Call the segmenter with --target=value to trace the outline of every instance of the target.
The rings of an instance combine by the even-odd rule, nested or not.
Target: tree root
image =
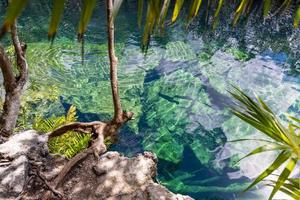
[[[63,199],[64,198],[62,193],[53,187],[40,172],[37,170],[36,175],[36,176],[40,178],[45,185],[46,185],[48,190],[49,190],[55,195],[61,199]]]
[[[64,179],[73,168],[85,159],[91,154],[94,154],[95,158],[99,160],[99,156],[106,152],[107,149],[104,140],[106,137],[110,137],[114,143],[117,139],[117,134],[118,130],[123,124],[132,119],[134,113],[130,112],[123,112],[122,120],[117,122],[113,120],[108,122],[104,122],[98,121],[85,123],[77,122],[65,125],[57,129],[50,133],[48,137],[51,138],[59,136],[69,131],[77,131],[88,134],[92,134],[96,137],[92,142],[91,146],[79,153],[68,162],[54,179],[52,182],[51,187],[49,184],[49,190],[44,194],[42,199],[45,200],[51,199],[52,194],[59,194],[59,189],[62,185],[64,183]]]
[[[29,186],[30,181],[33,180],[33,176],[35,176],[41,180],[44,185],[45,185],[47,189],[51,191],[52,193],[53,194],[60,199],[64,199],[64,197],[62,193],[53,187],[40,171],[41,171],[40,168],[41,163],[36,163],[38,162],[32,161],[30,160],[29,162],[32,166],[32,171],[30,171],[30,176],[28,180],[26,181],[25,188],[28,184]],[[17,200],[22,200],[26,194],[26,192],[24,192],[24,188],[22,192],[16,199]]]

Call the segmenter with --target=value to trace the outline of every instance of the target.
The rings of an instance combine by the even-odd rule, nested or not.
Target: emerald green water
[[[236,143],[227,142],[241,138],[261,138],[262,135],[235,117],[227,110],[232,101],[226,90],[230,89],[230,84],[237,85],[251,94],[256,93],[264,99],[279,116],[286,112],[298,115],[300,110],[300,89],[298,72],[300,35],[299,30],[292,30],[287,21],[280,18],[264,24],[255,23],[256,17],[249,21],[247,25],[234,30],[229,28],[225,23],[213,32],[197,21],[187,30],[181,21],[166,30],[165,36],[153,38],[146,54],[140,51],[140,43],[142,31],[136,27],[136,5],[131,1],[126,1],[116,21],[116,50],[119,61],[119,80],[122,103],[124,108],[135,113],[135,120],[122,128],[118,143],[110,148],[130,156],[146,150],[156,153],[159,159],[157,181],[168,187],[172,191],[190,195],[196,199],[227,200],[235,199],[250,200],[265,200],[268,190],[264,187],[242,195],[240,193],[254,177],[272,161],[274,155],[269,154],[248,158],[236,164],[237,160],[246,153],[258,146],[258,142]],[[36,115],[41,115],[45,117],[64,114],[71,104],[77,107],[80,121],[88,121],[109,119],[113,110],[109,82],[104,5],[99,4],[86,34],[85,43],[84,63],[82,64],[80,44],[76,43],[76,30],[78,18],[76,3],[69,2],[65,17],[54,44],[50,47],[46,37],[48,16],[51,10],[47,0],[39,3],[31,3],[19,22],[19,28],[22,39],[28,43],[27,57],[30,69],[30,83],[23,99],[23,107],[19,125],[27,128]],[[0,10],[3,17],[3,4]]]

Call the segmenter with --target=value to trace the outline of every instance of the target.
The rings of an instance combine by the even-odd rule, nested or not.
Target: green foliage
[[[10,29],[13,23],[14,23],[16,18],[20,15],[22,11],[25,7],[28,1],[29,0],[11,0],[10,3],[9,7],[8,7],[4,22],[1,29],[0,34],[0,38]]]
[[[147,0],[147,9],[142,42],[142,47],[147,47],[149,42],[150,37],[156,29],[162,30],[165,26],[167,19],[167,13],[171,8],[170,0]],[[225,4],[223,0],[215,1],[206,0],[207,2],[200,0],[193,0],[188,7],[187,16],[187,25],[200,13],[201,5],[206,3],[206,11],[207,19],[211,11],[212,13],[212,25],[213,29],[217,26],[222,7],[229,6],[229,4]],[[28,1],[13,0],[10,5],[4,22],[1,30],[0,39],[9,28],[12,23],[20,14]],[[97,0],[84,0],[78,30],[78,38],[82,39],[94,10]],[[50,22],[48,34],[49,39],[53,40],[56,34],[60,20],[61,20],[64,8],[64,0],[54,0],[52,13],[52,17]],[[232,22],[233,26],[235,26],[243,15],[245,16],[254,11],[253,7],[254,5],[253,1],[247,0],[242,0],[237,2],[237,4]],[[171,19],[172,24],[176,21],[182,9],[185,2],[184,0],[176,0]],[[263,0],[261,3],[263,16],[266,18],[269,14],[272,8],[273,1],[269,0]],[[142,23],[144,0],[138,0],[137,5],[138,14],[137,18],[138,24],[140,27]],[[292,4],[292,0],[284,0],[275,13],[285,12]],[[115,0],[113,7],[113,20],[115,19],[123,0]],[[300,9],[299,6],[295,9],[294,26],[296,29],[299,24]]]
[[[51,138],[48,142],[48,146],[51,153],[54,153],[66,156],[67,158],[71,158],[77,154],[79,152],[84,149],[88,147],[88,144],[90,140],[90,135],[88,134],[82,134],[72,131],[70,131],[65,134],[61,136],[53,138]],[[60,117],[53,116],[44,120],[42,117],[37,117],[33,125],[33,128],[38,131],[41,132],[45,133],[50,132],[58,128],[59,127],[68,123],[75,122],[77,119],[76,112],[76,108],[75,106],[71,106],[69,110],[65,116],[58,116]]]
[[[51,41],[52,38],[53,40],[55,36],[58,28],[59,23],[63,14],[64,8],[64,6],[65,0],[54,0],[53,4],[53,8],[52,15],[49,27],[48,33],[48,37]]]
[[[284,184],[279,188],[280,191],[295,199],[296,200],[300,199],[300,179],[298,178],[288,178]],[[272,181],[270,181],[269,186],[274,187],[276,186],[276,182]]]
[[[115,0],[113,4],[113,7],[112,16],[113,14],[112,18],[113,22],[115,20],[121,6],[123,2],[123,0]]]
[[[173,12],[172,19],[172,23],[174,23],[177,19],[179,15],[179,14],[184,2],[184,0],[176,0],[176,1]]]
[[[158,0],[156,1],[148,1],[148,5],[146,15],[142,44],[145,48],[148,46],[150,35],[158,29],[163,29],[165,24],[168,24],[166,16],[167,10],[171,10],[171,7],[167,0]],[[194,0],[192,1],[188,1],[189,4],[188,6],[189,8],[186,13],[187,17],[187,25],[200,13],[201,5],[206,5],[206,7],[202,6],[206,11],[207,19],[212,11],[212,28],[215,29],[218,23],[221,10],[225,6],[229,7],[231,3],[225,4],[223,0],[213,1],[207,0],[207,2],[200,0]],[[264,0],[260,2],[253,3],[253,1],[247,0],[241,0],[236,2],[236,8],[234,11],[234,16],[232,20],[232,25],[235,27],[242,16],[246,16],[255,11],[254,4],[261,4],[263,8],[262,11],[264,18],[268,16],[271,10],[273,4],[275,5],[274,1],[268,0]],[[183,9],[183,6],[186,1],[182,0],[176,0],[171,21],[173,23],[177,20],[180,13]],[[287,10],[291,5],[292,0],[285,0],[283,2],[275,13],[281,13]],[[299,13],[300,13],[299,8],[295,10],[294,27],[297,28],[299,23],[300,16]],[[141,24],[142,12],[141,6],[139,6],[138,13],[138,18],[139,24]],[[142,5],[144,0],[139,0],[139,4]]]
[[[227,52],[229,52],[234,56],[236,60],[243,61],[248,61],[251,57],[251,55],[250,55],[246,52],[237,48],[231,48],[227,50],[229,51]]]
[[[51,52],[58,50],[49,50],[49,44],[34,43],[28,43],[29,47],[26,53],[28,55],[26,56],[29,67],[29,72],[30,74],[28,82],[28,86],[21,97],[21,105],[18,119],[16,127],[15,132],[21,131],[32,128],[32,124],[34,120],[38,115],[43,117],[48,116],[49,113],[64,114],[60,111],[62,111],[62,106],[59,97],[61,93],[61,88],[59,88],[58,84],[54,84],[53,79],[49,75],[53,69],[62,68],[62,65],[57,61],[57,57]],[[13,60],[14,54],[14,49],[12,45],[7,48],[7,53],[9,57]],[[44,51],[39,50],[43,49]]]
[[[96,6],[96,0],[84,0],[82,14],[81,12],[81,17],[79,22],[78,33],[78,38],[81,39],[82,39],[83,35],[85,32],[88,24],[93,13],[93,11]]]
[[[297,28],[298,28],[300,20],[300,5],[297,9],[295,16],[294,23],[294,27]]]
[[[272,181],[273,189],[268,199],[271,200],[278,191],[286,189],[284,185],[287,184],[289,176],[295,168],[300,159],[300,145],[299,124],[300,120],[291,116],[287,128],[279,121],[275,115],[262,99],[256,96],[257,102],[254,101],[237,87],[231,92],[230,90],[231,95],[238,101],[238,106],[231,108],[232,112],[238,117],[260,131],[264,134],[272,139],[274,141],[266,141],[267,144],[259,147],[255,149],[247,155],[244,158],[252,155],[269,151],[279,151],[280,153],[272,164],[255,179],[253,183],[248,186],[245,191],[248,190],[262,181],[276,170],[279,170],[280,166],[286,165],[278,177],[277,181]],[[295,193],[297,190],[291,192]]]

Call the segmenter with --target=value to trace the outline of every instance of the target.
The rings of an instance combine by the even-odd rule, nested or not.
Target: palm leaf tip
[[[255,179],[243,192],[245,192],[252,188],[254,186],[261,182],[264,179],[270,175],[282,165],[290,158],[291,154],[290,152],[286,151],[282,151],[271,165]]]
[[[272,200],[274,196],[278,191],[283,186],[285,182],[288,178],[291,173],[296,165],[297,161],[295,158],[291,158],[285,168],[280,175],[277,181],[276,182],[275,186],[272,191],[271,195],[269,196],[269,200]]]
[[[294,20],[294,28],[298,28],[300,20],[300,4],[298,8],[297,8]]]
[[[48,38],[52,43],[54,39],[55,38],[59,23],[62,17],[64,9],[64,6],[65,0],[54,0],[52,14],[50,23],[48,33]]]
[[[112,16],[113,20],[114,21],[116,17],[123,2],[123,0],[115,0],[113,6],[113,13],[112,11],[113,18]]]
[[[139,28],[140,28],[142,24],[143,10],[144,0],[138,0],[138,9],[137,14],[138,24]]]
[[[271,5],[272,1],[270,0],[264,0],[263,7],[263,15],[265,19],[269,13],[270,9],[271,9]]]
[[[97,0],[84,0],[83,10],[82,11],[79,23],[78,32],[78,40],[81,41],[89,23],[94,10],[95,9]]]
[[[184,0],[176,0],[176,1],[173,12],[172,19],[172,23],[174,23],[177,19],[179,15],[179,14],[184,2]]]
[[[17,18],[22,12],[25,7],[26,7],[28,0],[11,0],[8,7],[5,17],[4,22],[1,28],[0,33],[0,40],[10,28],[13,24]]]

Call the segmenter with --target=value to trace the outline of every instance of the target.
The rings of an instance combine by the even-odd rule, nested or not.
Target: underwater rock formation
[[[145,152],[134,157],[130,158],[124,156],[116,152],[108,152],[100,156],[99,160],[94,159],[92,155],[83,161],[80,165],[75,167],[67,176],[63,185],[58,190],[63,193],[63,196],[69,199],[115,199],[132,199],[145,200],[149,199],[154,200],[164,199],[169,200],[193,200],[190,197],[172,193],[167,189],[154,181],[156,174],[157,159],[155,155],[149,152]],[[60,171],[67,160],[59,156],[54,156],[50,155],[47,149],[48,136],[39,134],[35,131],[27,131],[15,135],[8,141],[0,145],[0,199],[42,199],[43,192],[47,191],[47,184],[41,179],[48,180],[53,179]],[[55,199],[61,199],[56,196]]]

